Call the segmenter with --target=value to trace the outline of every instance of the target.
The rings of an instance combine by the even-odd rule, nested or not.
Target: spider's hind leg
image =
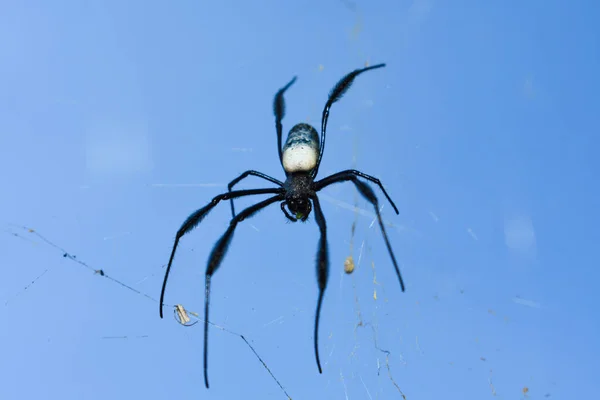
[[[325,187],[334,183],[350,180],[356,177],[360,177],[364,179],[368,180],[374,183],[379,187],[394,210],[398,214],[400,214],[395,204],[391,198],[388,194],[380,180],[370,175],[364,173],[354,169],[346,170],[336,173],[324,178],[319,181],[315,182],[315,190],[318,191]]]
[[[234,231],[238,223],[243,220],[250,217],[262,209],[275,202],[283,200],[284,196],[280,193],[245,209],[237,215],[233,217],[227,230],[216,243],[210,255],[205,275],[205,304],[204,327],[204,376],[206,389],[209,387],[207,370],[208,358],[207,354],[208,344],[208,333],[211,280],[212,276],[219,267],[227,251],[232,239]]]
[[[321,309],[325,291],[327,286],[329,271],[329,261],[328,257],[327,232],[326,221],[319,202],[318,198],[315,194],[312,198],[314,204],[315,218],[320,231],[320,236],[317,254],[317,274],[319,289],[319,294],[317,302],[317,306],[315,315],[314,336],[314,345],[315,355],[319,373],[322,373],[322,371],[319,354],[318,341],[318,335]]]
[[[249,170],[244,172],[239,176],[231,181],[228,185],[228,192],[231,192],[233,187],[242,180],[250,176],[255,176],[264,179],[273,183],[281,187],[284,186],[282,182],[270,176],[260,172],[253,170]],[[234,200],[233,198],[230,198],[231,211],[232,213],[232,218],[235,217]]]
[[[387,235],[379,209],[378,200],[372,188],[366,183],[358,179],[356,175],[363,177],[362,175],[355,174],[352,169],[349,171],[344,171],[325,178],[315,183],[315,191],[318,191],[331,184],[346,181],[351,181],[356,187],[363,197],[373,205],[386,246],[390,256],[402,290],[404,293],[405,289],[405,286],[393,251]],[[377,183],[387,196],[387,194],[378,179],[376,183]],[[388,199],[394,208],[396,212],[398,212],[394,204],[388,195]],[[372,178],[377,179],[364,174],[366,179]]]
[[[177,232],[165,273],[160,296],[159,307],[159,312],[160,318],[163,318],[163,306],[166,287],[170,271],[179,242],[181,238],[195,228],[218,203],[222,200],[251,195],[283,193],[283,189],[279,188],[270,188],[268,189],[253,189],[229,192],[221,194],[213,198],[210,203],[194,212],[186,219]]]

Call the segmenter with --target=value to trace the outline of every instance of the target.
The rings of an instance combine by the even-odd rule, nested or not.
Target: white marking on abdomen
[[[284,170],[289,173],[298,172],[308,172],[316,167],[319,151],[319,140],[317,132],[313,127],[307,124],[302,123],[294,126],[290,131],[286,142],[283,148],[283,155],[282,160]]]

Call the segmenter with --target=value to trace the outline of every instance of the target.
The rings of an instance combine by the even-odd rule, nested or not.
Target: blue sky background
[[[210,391],[202,383],[202,325],[184,329],[170,315],[159,320],[157,303],[83,268],[19,225],[30,227],[80,260],[156,299],[175,233],[188,214],[225,189],[225,184],[247,168],[284,178],[277,156],[271,101],[275,91],[297,74],[298,80],[288,93],[284,132],[303,120],[317,125],[328,91],[347,71],[385,61],[388,67],[362,75],[330,115],[326,152],[319,176],[354,167],[381,178],[401,211],[397,217],[387,204],[382,210],[408,289],[402,294],[376,224],[371,228],[372,210],[347,183],[320,192],[329,230],[331,273],[322,316],[320,346],[324,372],[318,375],[311,344],[317,291],[314,264],[318,235],[313,215],[307,224],[288,224],[277,205],[240,224],[225,262],[213,279],[211,321],[246,337],[293,399],[383,399],[402,398],[386,370],[386,349],[392,378],[408,399],[554,399],[595,397],[599,350],[597,241],[598,205],[596,178],[600,95],[597,1],[441,2],[433,0],[366,2],[348,0],[287,2],[27,1],[0,4],[0,161],[1,175],[0,363],[1,399],[167,399],[287,398],[240,337],[211,328],[209,360]],[[229,207],[224,203],[195,231],[182,241],[167,290],[166,302],[201,312],[205,264],[210,248],[228,225]],[[343,274],[343,259],[352,254],[359,265],[352,275]],[[265,187],[267,182],[248,178],[243,187]]]

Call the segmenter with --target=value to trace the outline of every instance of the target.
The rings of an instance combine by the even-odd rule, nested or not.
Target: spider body
[[[352,182],[363,197],[373,205],[382,235],[403,292],[405,287],[380,214],[378,200],[373,190],[364,180],[376,184],[398,215],[398,210],[378,179],[357,170],[345,170],[315,181],[324,151],[327,123],[331,105],[341,99],[356,77],[366,71],[384,67],[384,63],[352,71],[344,76],[331,90],[322,114],[320,139],[315,128],[307,124],[299,123],[292,128],[284,145],[282,147],[282,120],[285,114],[284,92],[296,81],[295,77],[276,93],[273,104],[277,138],[278,155],[286,176],[284,183],[264,173],[253,170],[246,171],[229,183],[228,192],[217,195],[205,206],[195,211],[186,219],[177,232],[165,274],[160,297],[159,314],[163,317],[162,309],[166,285],[177,247],[181,237],[193,230],[221,200],[230,200],[232,218],[228,228],[214,246],[209,256],[205,276],[204,341],[204,374],[205,386],[209,388],[207,371],[208,363],[208,333],[211,280],[213,275],[220,266],[230,244],[235,230],[239,222],[251,217],[265,207],[278,202],[284,215],[292,222],[305,222],[313,210],[320,234],[317,250],[316,271],[319,291],[315,315],[314,336],[314,348],[318,371],[322,372],[319,355],[318,340],[320,313],[329,274],[329,262],[327,240],[327,226],[317,193],[322,189],[332,184],[348,181]],[[248,176],[254,176],[273,183],[277,187],[242,190],[232,190],[235,185]],[[244,209],[236,215],[233,201],[235,198],[269,193],[270,197]]]

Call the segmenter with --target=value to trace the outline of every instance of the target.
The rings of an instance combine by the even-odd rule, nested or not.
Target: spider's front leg
[[[278,156],[283,167],[282,140],[282,129],[283,131],[282,121],[285,115],[285,102],[284,95],[287,90],[293,85],[297,78],[295,77],[285,85],[285,86],[278,90],[274,98],[273,103],[273,111],[275,118],[277,141]]]

